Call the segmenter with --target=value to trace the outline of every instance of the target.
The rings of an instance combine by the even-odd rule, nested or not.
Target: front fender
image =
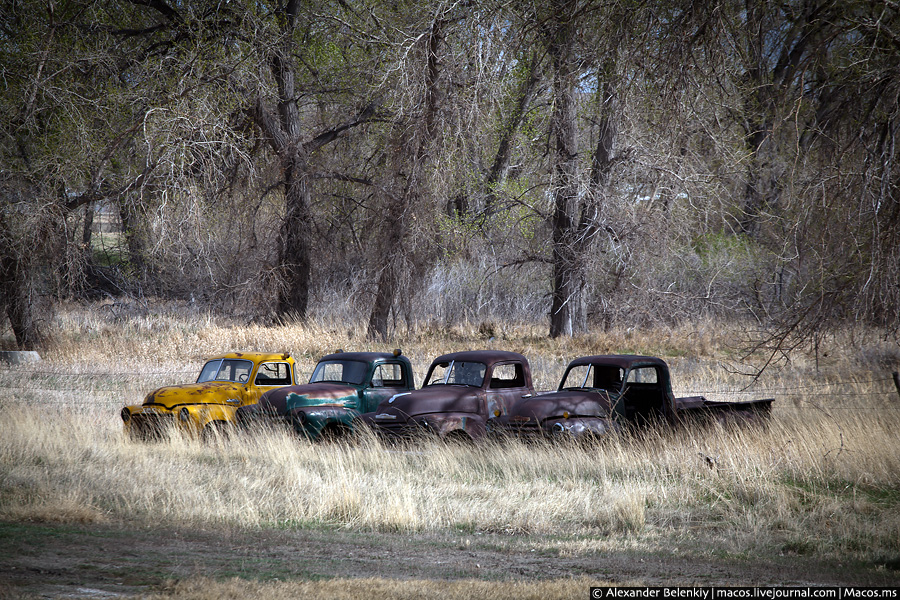
[[[209,423],[220,422],[234,423],[237,407],[222,405],[198,404],[191,404],[179,407],[172,412],[176,415],[176,423],[182,428],[192,434],[200,434]]]
[[[313,441],[317,440],[328,426],[338,426],[352,429],[353,423],[360,415],[358,410],[335,406],[328,407],[309,407],[294,409],[289,414],[289,420],[297,433],[304,435]]]
[[[433,414],[414,418],[425,429],[433,432],[442,437],[446,437],[457,432],[463,432],[473,439],[478,439],[484,437],[486,433],[486,420],[479,415],[471,413],[449,413],[445,414]]]
[[[621,428],[617,423],[606,418],[586,417],[576,417],[572,418],[552,418],[545,420],[542,424],[542,429],[545,435],[560,438],[582,439],[588,437],[603,437],[611,433],[619,432]]]

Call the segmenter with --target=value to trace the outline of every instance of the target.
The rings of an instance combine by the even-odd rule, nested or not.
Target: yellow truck
[[[288,353],[233,352],[212,357],[205,363],[195,383],[163,387],[150,392],[140,405],[125,406],[120,413],[127,434],[140,439],[152,439],[168,429],[177,428],[192,435],[207,436],[234,424],[236,410],[241,407],[256,404],[263,393],[277,388],[296,384],[296,364]]]

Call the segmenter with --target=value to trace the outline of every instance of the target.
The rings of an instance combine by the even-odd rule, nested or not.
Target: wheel
[[[224,421],[214,421],[207,424],[203,429],[201,433],[201,438],[203,442],[210,443],[220,441],[225,441],[231,438],[234,431],[233,425]]]
[[[460,428],[447,433],[443,438],[447,444],[461,446],[467,446],[472,445],[474,441],[470,435]]]
[[[351,435],[351,429],[346,425],[337,423],[333,423],[325,426],[320,432],[318,438],[318,442],[326,444],[343,442],[350,439]]]

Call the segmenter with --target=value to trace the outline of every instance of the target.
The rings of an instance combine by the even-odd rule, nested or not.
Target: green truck
[[[414,390],[414,376],[410,361],[399,349],[391,353],[377,352],[337,352],[322,357],[317,364],[307,384],[288,386],[271,390],[263,395],[257,404],[241,407],[236,414],[238,425],[248,429],[269,424],[286,424],[298,433],[312,440],[340,438],[353,432],[359,414],[373,411],[380,402]]]

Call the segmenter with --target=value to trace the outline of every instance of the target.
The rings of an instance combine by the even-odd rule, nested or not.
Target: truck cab
[[[399,349],[392,353],[378,352],[337,352],[322,357],[318,362],[307,384],[274,389],[263,395],[258,404],[239,408],[237,412],[238,422],[245,428],[274,423],[287,425],[300,434],[312,440],[342,437],[352,432],[361,413],[372,411],[381,402],[400,393],[408,392],[414,389],[414,377],[410,361]]]
[[[399,393],[381,402],[374,411],[363,415],[363,421],[379,433],[395,437],[406,437],[424,433],[435,434],[444,438],[467,440],[478,439],[485,434],[487,421],[491,414],[504,414],[524,396],[534,395],[529,363],[523,355],[513,352],[486,350],[458,352],[437,357],[430,366],[421,389],[408,393]]]

